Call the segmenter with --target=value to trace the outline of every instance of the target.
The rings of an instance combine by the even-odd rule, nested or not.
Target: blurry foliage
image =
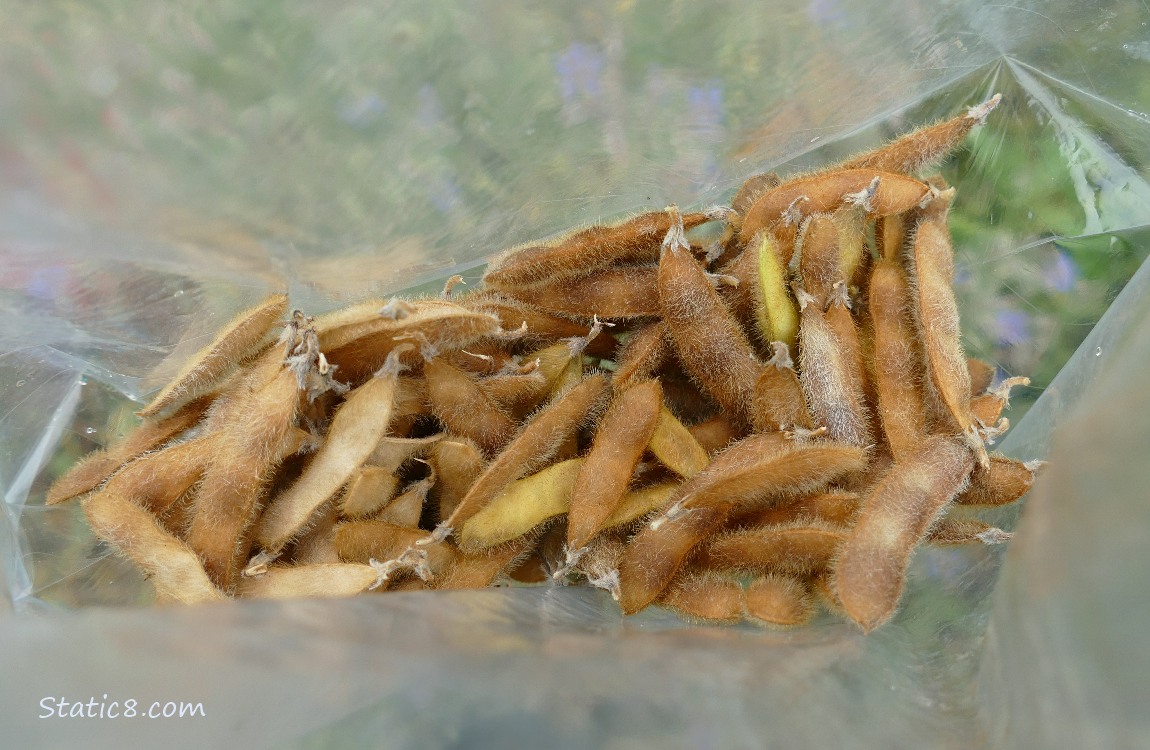
[[[204,2],[176,5],[56,2],[7,6],[2,58],[7,74],[0,88],[3,130],[17,154],[53,183],[45,187],[108,221],[135,203],[163,209],[147,223],[175,240],[192,231],[186,225],[227,221],[193,238],[240,252],[243,238],[290,244],[305,257],[324,252],[377,255],[399,247],[397,263],[484,257],[508,243],[619,210],[618,189],[628,190],[627,209],[716,198],[752,169],[758,151],[808,143],[850,126],[862,92],[879,80],[886,89],[921,75],[923,65],[947,62],[946,45],[930,45],[925,7],[911,15],[871,8],[909,48],[876,51],[873,60],[852,59],[838,50],[860,26],[859,9],[835,3],[791,0],[768,17],[744,1],[705,5],[680,1],[517,6],[494,3],[301,4]],[[796,94],[814,88],[821,95],[798,102]]]

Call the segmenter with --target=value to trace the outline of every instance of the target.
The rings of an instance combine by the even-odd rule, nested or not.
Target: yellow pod
[[[585,459],[577,458],[558,463],[527,477],[515,481],[464,524],[459,536],[461,548],[467,551],[485,549],[521,536],[550,518],[569,512],[574,486]]]

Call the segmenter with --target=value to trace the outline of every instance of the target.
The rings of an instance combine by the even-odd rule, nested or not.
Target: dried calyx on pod
[[[1029,489],[1038,466],[987,453],[986,444],[1009,425],[1001,415],[1011,387],[1029,384],[963,355],[952,283],[954,260],[946,216],[957,195],[938,178],[913,174],[950,152],[999,102],[998,95],[968,112],[830,168],[783,181],[773,174],[750,177],[729,208],[682,213],[673,207],[510,249],[493,261],[480,285],[452,277],[437,297],[369,301],[313,319],[297,311],[283,321],[279,346],[271,342],[289,301],[277,293],[230,322],[142,411],[137,431],[79,463],[50,488],[48,503],[81,499],[94,533],[150,576],[159,601],[186,603],[248,597],[343,596],[370,591],[476,588],[507,580],[586,584],[607,590],[628,615],[654,603],[699,620],[793,627],[809,620],[818,602],[869,631],[893,617],[913,554],[920,544],[998,544],[1010,534],[949,508],[1013,503]],[[708,249],[692,243],[688,231],[708,223],[722,223],[722,238]]]

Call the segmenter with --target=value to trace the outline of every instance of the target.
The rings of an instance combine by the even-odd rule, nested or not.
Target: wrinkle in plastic
[[[1049,747],[1068,740],[1056,727],[1096,713],[1097,657],[1119,646],[1138,649],[1118,590],[1094,587],[1110,627],[1092,635],[1066,614],[1086,606],[1072,570],[1053,583],[1038,574],[1085,518],[1107,519],[1150,534],[1133,462],[1112,469],[1121,481],[1083,506],[1089,483],[1044,480],[1028,502],[994,599],[1003,550],[921,550],[898,619],[867,638],[828,618],[797,632],[691,627],[656,609],[624,621],[601,591],[530,589],[156,611],[83,608],[148,602],[147,582],[92,539],[75,504],[44,508],[46,486],[77,457],[122,433],[142,399],[237,310],[280,288],[308,312],[425,285],[459,270],[473,281],[484,258],[511,244],[636,210],[723,202],[749,173],[811,169],[1001,92],[1005,103],[942,172],[960,191],[951,223],[958,249],[956,282],[968,352],[1035,383],[1015,398],[1004,452],[1025,459],[1052,457],[1058,478],[1081,477],[1103,449],[1128,453],[1130,443],[1050,443],[1062,430],[1093,435],[1101,376],[1110,395],[1136,381],[1144,296],[1150,232],[1150,93],[1145,9],[1121,4],[852,3],[828,1],[723,6],[583,4],[578,11],[541,4],[514,14],[489,6],[343,4],[334,12],[303,4],[196,12],[137,3],[6,8],[0,106],[0,391],[0,567],[7,585],[4,658],[45,692],[171,691],[172,683],[222,717],[180,729],[182,740],[314,745],[388,735],[395,746],[498,746],[547,736],[566,746],[610,747],[654,740],[669,746],[940,746],[1027,745],[1028,716],[1050,716]],[[1137,582],[1115,546],[1095,545],[1080,574]],[[1136,737],[1127,704],[1120,701],[1080,737]],[[44,728],[32,709],[6,709],[6,724],[31,747]],[[171,739],[171,726],[115,727],[106,736]],[[5,681],[3,704],[24,706],[32,686]],[[1013,527],[1014,508],[985,518]],[[1124,687],[1144,680],[1128,660]],[[1055,588],[1039,602],[1035,580]],[[1140,545],[1132,530],[1124,554]]]

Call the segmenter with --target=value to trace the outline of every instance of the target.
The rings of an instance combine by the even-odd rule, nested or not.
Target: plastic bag
[[[1150,74],[1146,8],[1033,2],[1014,5],[835,2],[534,6],[303,4],[175,9],[126,0],[95,7],[36,4],[0,9],[0,112],[0,422],[0,564],[9,596],[0,599],[0,652],[9,677],[1,686],[4,745],[328,746],[813,747],[1140,746],[1150,741],[1138,700],[1145,692],[1146,539],[1144,379],[1150,353],[1144,259],[1150,246]],[[633,210],[723,202],[745,176],[768,168],[788,172],[830,162],[921,122],[953,114],[998,90],[1006,102],[943,173],[960,190],[952,225],[958,247],[958,290],[968,352],[1035,380],[1008,413],[1016,425],[1000,448],[1026,460],[1051,454],[1052,468],[1031,496],[1011,550],[920,550],[899,618],[868,637],[829,617],[796,632],[688,626],[657,609],[623,620],[602,591],[529,589],[155,610],[108,605],[146,604],[150,593],[137,572],[93,542],[76,504],[43,508],[43,490],[72,460],[116,435],[161,376],[240,308],[281,287],[307,312],[437,281],[517,242]],[[117,718],[60,718],[62,700],[111,713]],[[183,703],[202,704],[202,716],[162,718]],[[983,518],[1012,526],[1016,509]],[[145,721],[122,718],[130,699]]]

